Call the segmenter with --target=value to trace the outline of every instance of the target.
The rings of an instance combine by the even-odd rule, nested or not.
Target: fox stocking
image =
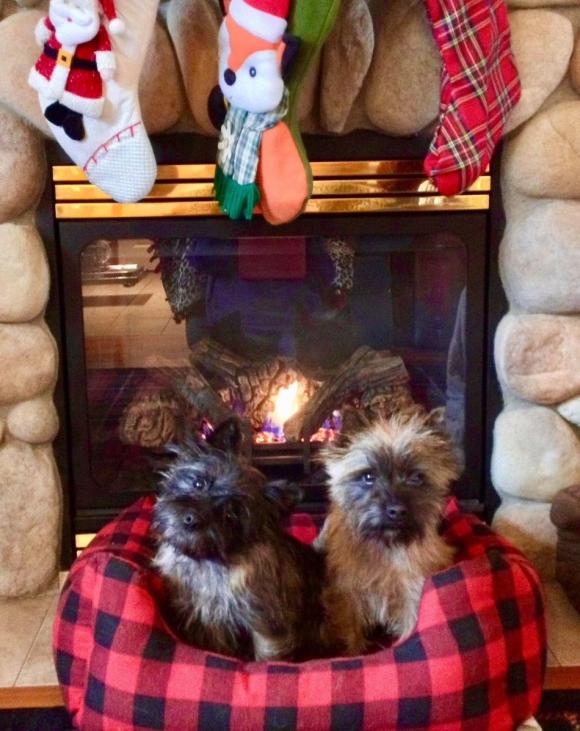
[[[50,0],[48,17],[40,21],[36,30],[37,41],[44,49],[30,75],[29,82],[37,91],[42,110],[57,141],[73,161],[83,169],[91,182],[119,202],[138,201],[150,192],[156,177],[156,165],[154,155],[142,121],[137,89],[145,54],[153,31],[159,0],[104,0]]]
[[[221,126],[215,185],[216,196],[224,212],[234,219],[251,219],[255,211],[260,211],[271,224],[287,223],[302,212],[311,192],[311,173],[296,121],[296,105],[299,85],[329,31],[338,8],[339,0],[317,0],[315,12],[302,29],[307,37],[315,29],[315,35],[304,44],[301,38],[286,33],[291,0],[232,0],[226,3],[226,15],[219,32],[219,89],[214,90],[210,99],[210,115],[217,127]],[[294,0],[294,18],[297,6],[304,7],[309,0]]]

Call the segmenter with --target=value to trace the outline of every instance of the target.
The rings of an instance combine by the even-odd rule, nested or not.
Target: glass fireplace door
[[[250,227],[224,221],[176,219],[59,223],[69,420],[70,424],[71,479],[78,515],[106,515],[155,487],[155,469],[164,463],[167,443],[202,437],[221,419],[235,413],[243,420],[253,461],[273,477],[287,476],[302,482],[313,505],[324,497],[324,478],[316,458],[322,445],[339,434],[348,409],[363,409],[372,418],[444,406],[448,428],[465,468],[456,493],[465,500],[482,498],[484,454],[483,404],[486,374],[486,257],[487,217],[485,213],[303,217],[279,233],[257,221]]]

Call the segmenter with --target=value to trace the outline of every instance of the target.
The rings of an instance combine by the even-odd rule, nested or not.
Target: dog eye
[[[194,489],[199,490],[206,490],[210,487],[210,482],[207,478],[203,477],[199,477],[194,480],[193,485]]]
[[[419,471],[416,471],[409,474],[406,480],[406,483],[412,486],[421,486],[424,482],[424,477],[423,473]]]
[[[249,72],[250,76],[253,78],[257,75],[257,71],[255,67],[250,67]]]
[[[374,484],[376,479],[376,475],[372,472],[368,472],[363,474],[361,479],[362,479],[363,484],[370,486]]]

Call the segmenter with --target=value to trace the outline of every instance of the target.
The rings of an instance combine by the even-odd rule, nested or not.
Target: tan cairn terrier
[[[324,594],[329,634],[338,640],[344,654],[357,655],[368,649],[372,635],[381,630],[402,639],[411,634],[416,624],[420,599],[426,578],[452,563],[453,551],[439,534],[438,529],[451,483],[458,478],[460,470],[453,446],[445,431],[442,408],[429,413],[403,414],[370,423],[358,411],[358,424],[350,424],[337,442],[326,448],[323,457],[329,478],[330,510],[317,545],[326,555],[327,583]]]

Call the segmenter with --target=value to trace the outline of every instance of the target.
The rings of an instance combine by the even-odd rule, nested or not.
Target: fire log
[[[409,375],[401,358],[393,355],[388,351],[375,351],[367,346],[363,346],[341,365],[320,387],[308,402],[292,417],[284,424],[284,434],[288,441],[308,440],[330,414],[354,396],[361,395],[370,390],[375,391],[382,389],[387,392],[394,386],[403,386],[409,382]]]

